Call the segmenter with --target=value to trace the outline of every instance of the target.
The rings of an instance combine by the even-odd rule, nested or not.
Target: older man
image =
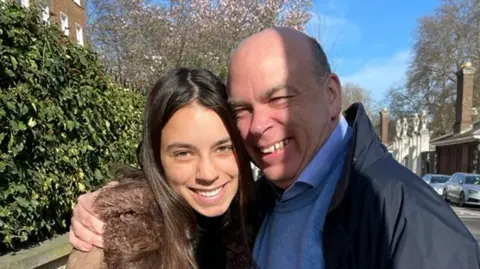
[[[462,269],[480,269],[480,250],[476,241],[452,210],[441,198],[416,176],[393,159],[379,140],[361,104],[355,104],[341,114],[341,85],[338,77],[331,72],[327,57],[318,43],[304,34],[289,28],[273,28],[257,33],[242,42],[232,56],[228,81],[229,99],[237,119],[237,124],[248,152],[265,177],[259,180],[259,185],[267,179],[274,187],[277,199],[274,205],[265,217],[255,242],[254,259],[261,269],[294,268],[362,268],[367,269],[378,268],[407,269],[416,268],[439,269],[455,268]],[[74,226],[71,241],[77,248],[86,243],[74,235],[86,234],[87,228],[81,228],[81,222],[102,223],[86,212],[92,209],[84,197],[75,209]]]

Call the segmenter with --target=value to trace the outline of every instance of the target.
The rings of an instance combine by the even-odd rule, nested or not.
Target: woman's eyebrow
[[[223,144],[230,143],[231,141],[230,137],[226,137],[224,138],[223,138],[217,141],[213,146],[214,147],[215,147],[219,146]]]

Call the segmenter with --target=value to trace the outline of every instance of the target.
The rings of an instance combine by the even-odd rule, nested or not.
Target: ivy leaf
[[[15,71],[17,70],[18,63],[15,57],[11,56],[10,57],[10,58],[14,72]]]
[[[70,120],[68,122],[67,120],[66,126],[68,131],[71,131],[75,126],[75,122],[74,122]]]

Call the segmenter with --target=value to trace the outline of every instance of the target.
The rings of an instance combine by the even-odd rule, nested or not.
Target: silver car
[[[448,200],[452,201],[456,203],[461,207],[467,204],[470,205],[480,205],[480,174],[458,173],[454,173],[445,185],[445,190],[444,197],[448,202]]]
[[[425,182],[429,184],[439,195],[444,196],[445,183],[447,182],[450,177],[451,176],[440,174],[427,174],[422,177],[422,178]]]

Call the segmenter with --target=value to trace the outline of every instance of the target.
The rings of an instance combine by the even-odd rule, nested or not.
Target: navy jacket
[[[323,230],[323,245],[326,269],[480,269],[480,249],[476,240],[450,207],[431,187],[405,167],[393,159],[378,137],[362,105],[357,103],[348,108],[344,114],[353,130],[351,145],[345,161],[343,174],[337,186]],[[263,186],[264,197],[270,196],[261,209],[262,214],[273,205],[274,194],[266,195],[267,190],[265,179],[262,178],[257,186]]]

